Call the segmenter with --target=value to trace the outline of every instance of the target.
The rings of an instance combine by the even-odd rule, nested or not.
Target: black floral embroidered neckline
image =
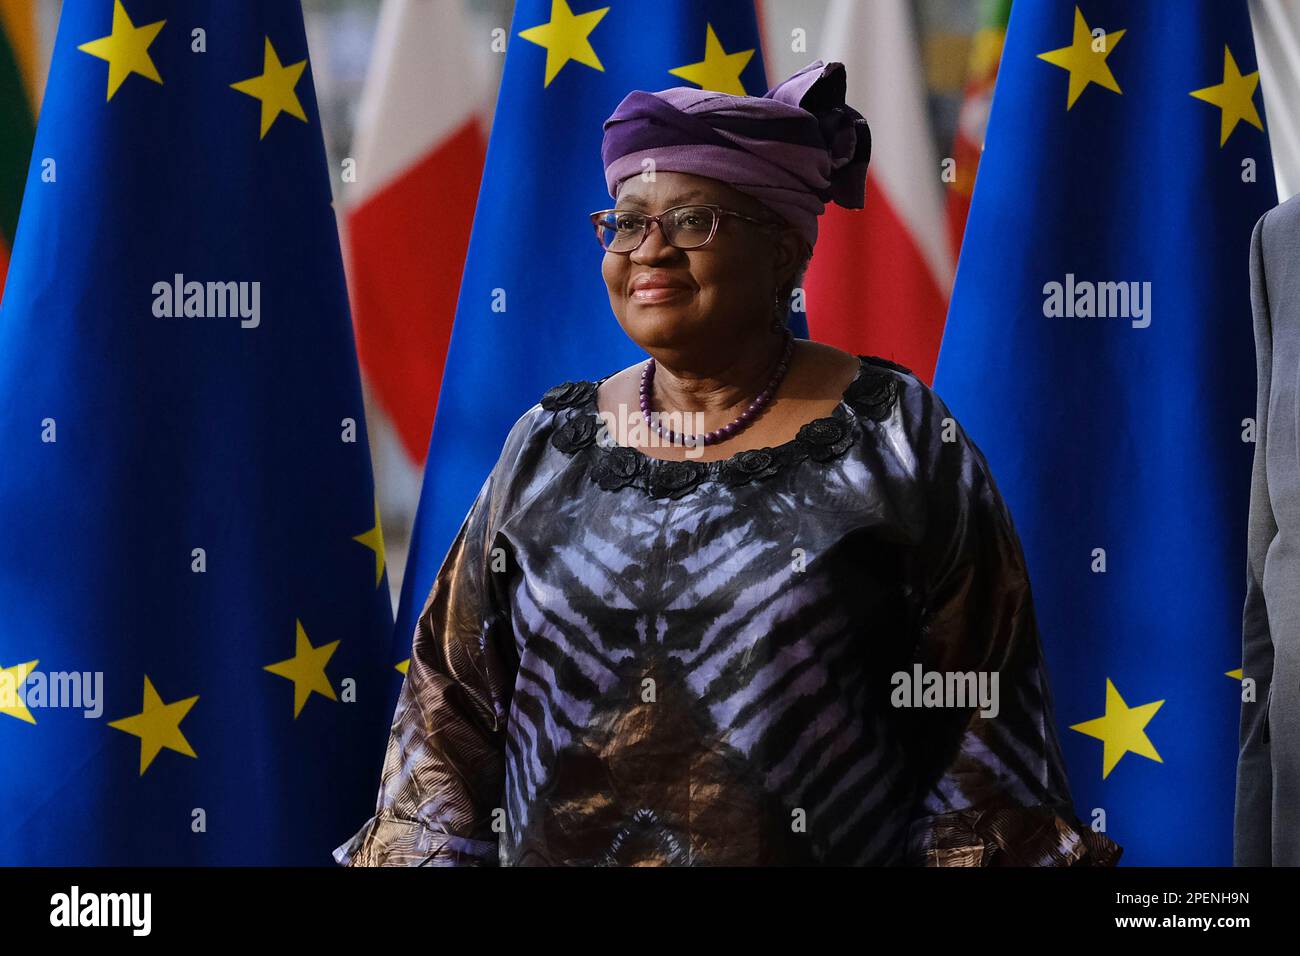
[[[898,381],[884,369],[889,368],[911,374],[909,369],[880,357],[859,355],[860,369],[831,415],[806,423],[793,439],[772,447],[740,451],[728,458],[708,461],[660,459],[634,448],[614,443],[596,409],[596,395],[602,380],[566,382],[547,391],[541,400],[542,409],[559,413],[570,408],[566,420],[557,414],[557,425],[550,438],[552,445],[569,456],[589,447],[593,452],[589,477],[605,490],[614,491],[634,484],[654,498],[682,498],[704,480],[714,480],[735,487],[770,477],[805,460],[825,463],[839,457],[854,443],[856,415],[880,422],[889,417],[898,398]]]

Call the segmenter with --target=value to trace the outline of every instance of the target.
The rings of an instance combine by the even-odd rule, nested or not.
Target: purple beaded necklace
[[[765,387],[740,415],[725,425],[702,436],[678,433],[661,425],[649,408],[655,370],[655,360],[651,357],[642,369],[639,393],[641,414],[662,439],[670,443],[680,440],[685,445],[712,445],[732,437],[750,424],[771,401],[787,371],[793,354],[794,337],[788,329],[785,334],[785,345],[782,357]]]

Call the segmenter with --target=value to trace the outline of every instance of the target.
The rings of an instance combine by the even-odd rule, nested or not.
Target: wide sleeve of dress
[[[416,627],[408,670],[398,699],[386,753],[375,815],[346,843],[333,851],[336,862],[351,866],[478,866],[498,864],[498,837],[491,824],[503,794],[505,731],[513,647],[503,601],[494,593],[491,545],[497,507],[493,488],[497,470],[486,481],[456,537],[432,587]]]
[[[1114,865],[1122,848],[1075,817],[1061,752],[1024,558],[1014,524],[981,452],[955,422],[939,397],[924,386],[908,390],[904,400],[905,422],[924,493],[926,515],[916,571],[921,612],[913,665],[919,662],[925,672],[971,672],[997,675],[997,708],[930,708],[907,711],[909,745],[921,783],[909,830],[907,856],[910,864],[934,866],[1039,866]]]

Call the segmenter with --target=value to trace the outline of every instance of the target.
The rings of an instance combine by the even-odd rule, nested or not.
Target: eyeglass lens
[[[713,230],[715,214],[711,208],[699,206],[688,206],[671,210],[662,216],[659,222],[665,238],[671,245],[684,249],[696,248],[707,242]],[[626,252],[637,248],[645,236],[649,220],[643,213],[616,211],[604,216],[599,225],[599,234],[603,247],[614,252]]]

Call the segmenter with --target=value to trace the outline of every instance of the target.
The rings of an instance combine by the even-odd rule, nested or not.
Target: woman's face
[[[680,250],[667,243],[657,224],[652,224],[642,245],[631,254],[605,253],[602,269],[613,311],[624,331],[643,349],[703,353],[768,329],[774,317],[774,298],[779,285],[791,280],[798,251],[797,238],[788,230],[784,233],[729,216],[721,216],[714,239],[700,249]],[[776,216],[758,201],[715,179],[676,172],[656,172],[653,182],[634,175],[622,183],[614,207],[652,214],[683,204],[713,204],[766,221],[777,221]],[[639,281],[656,280],[659,288],[636,288]]]

